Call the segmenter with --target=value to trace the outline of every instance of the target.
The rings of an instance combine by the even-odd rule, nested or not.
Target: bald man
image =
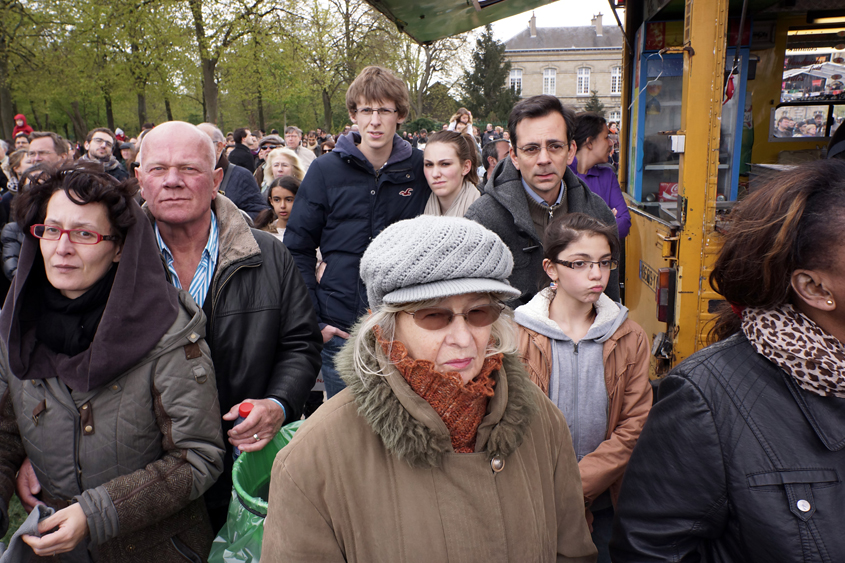
[[[246,169],[229,162],[225,152],[226,140],[222,132],[212,123],[201,123],[197,127],[211,138],[216,154],[216,169],[224,170],[224,175],[219,188],[219,192],[224,195],[240,209],[248,214],[254,221],[264,209],[271,209],[268,200],[261,195],[261,189],[252,174]]]
[[[194,125],[182,122],[167,122],[151,130],[142,140],[141,165],[136,172],[171,283],[189,291],[208,317],[206,340],[211,348],[224,423],[228,438],[227,470],[205,497],[216,532],[224,525],[231,492],[232,447],[249,452],[261,450],[278,432],[283,423],[298,420],[319,371],[322,338],[306,286],[286,247],[272,234],[250,228],[235,205],[218,191],[225,172],[216,166],[218,156],[211,138]],[[253,403],[253,410],[245,421],[233,428],[240,403]]]

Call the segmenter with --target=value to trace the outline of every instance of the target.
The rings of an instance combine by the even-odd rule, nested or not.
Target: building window
[[[609,121],[612,122],[619,124],[621,120],[621,111],[616,110],[609,112]]]
[[[622,91],[622,71],[621,66],[616,66],[611,69],[611,95],[621,95]]]
[[[517,94],[521,94],[522,88],[522,69],[512,69],[510,72],[510,88],[516,92]]]
[[[555,69],[544,69],[543,76],[543,94],[548,95],[556,95],[556,73]]]
[[[577,86],[576,95],[590,95],[590,69],[585,67],[577,68]]]

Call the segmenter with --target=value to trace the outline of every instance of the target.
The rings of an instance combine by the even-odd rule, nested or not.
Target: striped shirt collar
[[[208,240],[188,290],[197,304],[202,307],[211,285],[216,268],[218,257],[219,229],[216,215],[212,209],[211,216],[211,225]],[[162,238],[156,222],[155,229],[156,241],[163,256],[173,284],[177,288],[183,289],[174,265],[173,255]]]

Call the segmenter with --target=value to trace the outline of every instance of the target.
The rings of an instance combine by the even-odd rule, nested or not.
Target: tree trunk
[[[169,121],[174,121],[173,117],[172,110],[169,98],[165,96],[165,107],[167,119]]]
[[[331,98],[327,90],[324,87],[321,92],[322,96],[324,116],[324,130],[330,133],[332,125],[332,113]]]
[[[203,80],[204,100],[206,108],[205,113],[205,118],[207,122],[216,124],[218,117],[218,86],[214,77],[216,65],[218,61],[215,57],[210,59],[202,58],[201,63]]]
[[[80,113],[79,108],[79,101],[71,101],[72,113],[65,110],[71,121],[74,129],[74,134],[77,140],[84,139],[86,138],[88,131],[87,125]]]
[[[139,122],[139,129],[143,128],[143,124],[147,122],[146,97],[143,88],[137,92],[137,106]]]
[[[8,69],[8,53],[6,48],[4,37],[0,43],[0,124],[2,128],[3,137],[12,141],[12,133],[14,126],[14,111],[10,89]]]
[[[263,103],[263,98],[262,91],[260,85],[257,88],[257,97],[258,119],[258,128],[262,131],[266,131],[265,126],[264,108]]]
[[[39,131],[46,130],[46,127],[43,129],[41,123],[34,106],[34,104],[30,99],[31,115],[35,129]]]
[[[110,93],[106,91],[103,95],[104,95],[105,108],[106,111],[107,127],[113,131],[115,130],[115,124],[114,120],[112,99]]]

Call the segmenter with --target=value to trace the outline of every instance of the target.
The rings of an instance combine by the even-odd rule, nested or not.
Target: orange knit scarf
[[[435,370],[433,362],[425,360],[415,360],[409,357],[406,347],[399,341],[390,342],[383,339],[380,331],[377,326],[374,331],[379,342],[392,363],[415,392],[433,407],[449,430],[453,448],[458,453],[474,453],[477,430],[486,412],[489,399],[494,393],[495,382],[491,376],[492,372],[501,368],[503,357],[501,353],[485,359],[480,374],[465,385],[459,373],[454,372],[442,373]]]

